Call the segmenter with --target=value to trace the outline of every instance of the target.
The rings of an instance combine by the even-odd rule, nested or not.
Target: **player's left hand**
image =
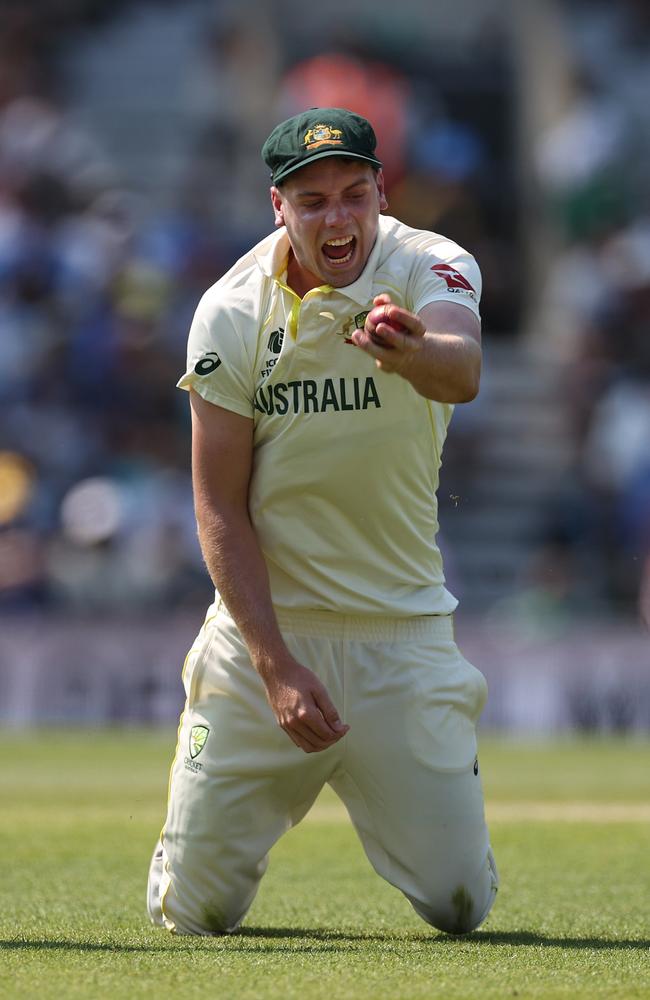
[[[377,368],[387,373],[398,373],[406,377],[424,343],[425,325],[418,315],[392,303],[391,296],[385,292],[373,298],[373,308],[366,319],[363,329],[356,329],[351,336],[352,343],[376,359]]]

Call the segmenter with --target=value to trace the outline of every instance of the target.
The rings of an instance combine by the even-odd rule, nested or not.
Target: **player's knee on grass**
[[[466,934],[478,928],[488,915],[495,900],[498,887],[498,876],[493,854],[490,849],[480,877],[471,885],[459,884],[452,888],[447,887],[431,893],[426,902],[408,895],[409,900],[416,911],[426,922],[443,932],[454,935]]]
[[[178,891],[178,886],[172,883],[163,891],[161,903],[164,926],[173,933],[183,935],[217,936],[231,933],[237,930],[249,909],[255,894],[256,886],[245,891],[226,890],[215,895],[200,892],[198,887],[194,886],[187,891]]]
[[[164,922],[167,929],[179,935],[218,936],[234,932],[239,926],[244,917],[248,907],[242,908],[241,902],[229,905],[223,901],[207,902],[191,909],[187,907],[180,906],[178,900],[167,896],[163,904]]]
[[[410,899],[411,904],[416,911],[428,924],[445,933],[456,935],[469,933],[478,927],[484,917],[483,913],[476,907],[474,899],[466,887],[459,885],[449,898],[427,905],[417,900]]]
[[[239,927],[253,901],[265,866],[264,861],[256,867],[247,866],[245,871],[241,864],[234,863],[209,866],[209,854],[186,852],[179,861],[165,853],[159,845],[150,869],[148,910],[152,919],[173,933],[183,935],[216,936],[232,933]],[[160,913],[161,920],[155,920],[156,912]]]

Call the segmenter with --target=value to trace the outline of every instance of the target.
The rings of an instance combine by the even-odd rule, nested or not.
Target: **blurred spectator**
[[[0,113],[0,400],[3,405],[0,451],[0,603],[60,602],[81,608],[150,605],[178,599],[204,577],[194,531],[189,480],[186,465],[183,431],[172,389],[182,362],[187,319],[198,297],[191,281],[191,307],[184,308],[182,282],[194,253],[160,254],[160,241],[149,240],[136,203],[116,186],[114,173],[92,142],[54,102],[25,96],[11,101]],[[177,310],[183,314],[183,326],[172,334],[167,325]],[[116,480],[89,478],[103,471],[116,475]]]
[[[567,30],[575,46],[573,99],[553,128],[541,136],[537,152],[539,177],[556,220],[560,247],[550,267],[539,319],[538,351],[563,364],[567,406],[576,455],[573,474],[583,541],[599,557],[606,595],[612,608],[635,613],[647,600],[647,570],[650,547],[650,227],[650,184],[647,166],[650,149],[650,105],[647,100],[650,30],[647,5],[629,1],[614,6],[578,4],[566,14]],[[569,520],[558,510],[550,522],[563,531]]]
[[[377,137],[377,153],[382,162],[387,192],[389,196],[395,183],[402,178],[406,167],[406,151],[410,93],[408,81],[397,68],[366,58],[336,51],[322,53],[292,66],[281,80],[277,116],[279,121],[309,107],[345,107],[372,121]]]

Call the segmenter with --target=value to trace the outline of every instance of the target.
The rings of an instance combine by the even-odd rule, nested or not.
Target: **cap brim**
[[[359,160],[370,164],[379,170],[383,167],[382,162],[375,158],[355,153],[346,150],[328,149],[315,154],[291,166],[286,168],[277,175],[273,177],[273,184],[276,185],[292,174],[314,162],[329,157],[336,156]]]

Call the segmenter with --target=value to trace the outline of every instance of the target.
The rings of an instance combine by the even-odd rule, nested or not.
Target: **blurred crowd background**
[[[307,106],[341,104],[368,116],[376,126],[387,179],[390,213],[415,226],[443,232],[476,254],[484,276],[485,381],[477,403],[456,409],[441,492],[442,539],[451,587],[475,615],[509,614],[532,627],[559,628],[568,618],[650,620],[650,7],[644,0],[477,2],[330,2],[317,11],[294,0],[27,0],[20,4],[0,1],[0,611],[5,622],[19,611],[128,617],[208,606],[211,590],[197,544],[191,496],[187,397],[173,388],[184,367],[187,330],[200,295],[251,245],[272,229],[268,179],[258,148],[276,121]]]

